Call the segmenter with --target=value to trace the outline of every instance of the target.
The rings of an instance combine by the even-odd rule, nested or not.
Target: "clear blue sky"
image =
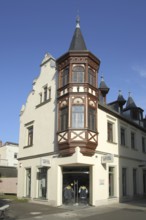
[[[76,16],[79,10],[81,30],[85,40],[87,48],[101,60],[101,64],[99,72],[99,80],[103,72],[106,84],[111,88],[108,97],[108,102],[114,101],[118,95],[118,91],[120,88],[125,99],[127,99],[129,90],[136,104],[136,105],[144,109],[146,114],[146,0],[0,0],[0,110],[0,139],[4,142],[9,141],[18,142],[19,134],[19,115],[22,104],[25,104],[28,95],[32,88],[32,82],[37,77],[40,72],[40,64],[46,52],[50,52],[56,59],[67,51],[75,29],[75,22]]]

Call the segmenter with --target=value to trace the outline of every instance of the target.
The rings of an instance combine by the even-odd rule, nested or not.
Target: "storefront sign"
[[[40,166],[47,167],[51,167],[51,161],[49,159],[44,157],[45,158],[40,158]]]
[[[114,160],[114,155],[112,154],[107,154],[101,157],[101,163],[103,164],[108,163],[112,163]]]
[[[105,183],[104,179],[100,179],[99,181],[99,185],[104,185],[104,181]]]

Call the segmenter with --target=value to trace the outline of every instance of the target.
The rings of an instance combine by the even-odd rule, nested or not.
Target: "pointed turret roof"
[[[130,92],[129,95],[126,105],[126,109],[132,108],[136,108],[137,107],[132,97],[131,96]]]
[[[126,101],[123,96],[121,92],[121,90],[119,90],[119,94],[117,100],[120,105],[124,105],[126,102]]]
[[[100,90],[102,94],[106,95],[109,91],[109,88],[106,84],[104,80],[104,78],[105,77],[101,76],[101,81],[99,87]]]
[[[78,51],[87,50],[85,42],[82,34],[80,28],[80,20],[79,16],[77,16],[76,21],[76,27],[71,43],[69,49],[69,51]]]

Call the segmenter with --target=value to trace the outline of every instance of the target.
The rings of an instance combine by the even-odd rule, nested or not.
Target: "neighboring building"
[[[7,142],[3,144],[0,141],[0,193],[9,194],[17,194],[17,168],[18,162],[17,157],[19,148],[18,144],[10,142]]]
[[[19,161],[18,176],[18,197],[27,197],[33,200],[47,201],[48,205],[57,206],[68,203],[76,204],[85,202],[95,206],[109,203],[122,201],[146,194],[146,119],[143,118],[143,110],[136,105],[130,95],[127,102],[119,92],[117,100],[109,104],[106,103],[106,99],[109,89],[104,81],[103,76],[98,88],[98,72],[100,65],[100,60],[93,54],[87,50],[80,28],[79,19],[77,19],[77,24],[68,52],[64,54],[56,60],[49,54],[46,54],[41,64],[41,69],[39,77],[33,83],[33,88],[27,99],[26,105],[22,106],[20,118]]]
[[[10,142],[6,142],[6,143],[0,145],[0,167],[1,165],[4,166],[13,166],[17,167],[18,163],[17,157],[18,155],[19,147],[17,143]]]

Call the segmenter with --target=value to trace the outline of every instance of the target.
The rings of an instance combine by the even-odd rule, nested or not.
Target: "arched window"
[[[75,66],[74,68],[73,66],[72,77],[72,82],[77,83],[84,83],[84,75],[85,71],[83,67],[81,66]]]

